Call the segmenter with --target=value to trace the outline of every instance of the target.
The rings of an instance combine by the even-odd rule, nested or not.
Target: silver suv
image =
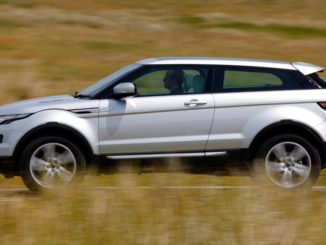
[[[320,170],[325,166],[326,128],[326,81],[316,73],[323,71],[323,67],[297,62],[284,62],[261,60],[214,58],[194,58],[172,57],[170,58],[153,58],[140,61],[121,69],[75,95],[63,95],[27,100],[0,107],[0,141],[1,171],[6,177],[21,176],[27,187],[33,191],[62,186],[77,179],[85,174],[89,166],[96,165],[101,173],[114,173],[119,167],[121,160],[137,159],[138,171],[145,171],[146,167],[152,163],[161,171],[164,160],[149,161],[145,159],[176,157],[187,163],[187,169],[194,173],[215,173],[220,166],[219,158],[228,166],[235,162],[239,162],[244,166],[248,166],[255,175],[261,176],[274,184],[284,188],[295,188],[313,185],[318,178]]]

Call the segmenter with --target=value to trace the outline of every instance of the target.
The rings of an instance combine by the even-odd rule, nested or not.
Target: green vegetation
[[[91,22],[83,21],[69,20],[65,20],[61,23],[63,23],[67,25],[82,25],[90,28],[94,28],[96,29],[101,27],[101,25]]]
[[[13,48],[15,47],[6,43],[0,43],[0,50],[6,51],[11,50],[15,49]]]
[[[0,5],[3,4],[16,6],[22,8],[32,8],[36,6],[36,4],[29,0],[0,0]]]
[[[243,22],[225,22],[227,23],[209,24],[205,25],[201,25],[201,28],[223,28],[240,30],[244,31],[257,32],[267,32],[276,33],[289,36],[295,38],[301,38],[326,37],[326,29],[322,29],[309,27],[295,26],[275,24],[261,25]]]
[[[93,50],[108,50],[113,52],[117,52],[126,51],[136,50],[138,46],[134,44],[130,43],[122,43],[124,42],[118,43],[107,42],[93,41],[87,41],[89,42],[84,42],[83,45],[87,48]]]
[[[30,25],[28,24],[16,21],[3,19],[0,19],[0,28],[9,28],[26,27],[30,27]]]
[[[86,42],[85,41],[84,46],[90,49],[95,49],[95,50],[97,49],[102,50],[109,49],[110,47],[109,43],[105,42]]]
[[[188,15],[184,15],[182,16],[177,19],[180,23],[190,24],[194,26],[195,26],[204,22],[205,20],[204,18],[196,16]]]

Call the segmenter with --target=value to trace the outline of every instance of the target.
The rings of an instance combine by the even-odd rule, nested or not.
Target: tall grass
[[[284,192],[273,188],[230,189],[223,190],[206,189],[166,189],[158,187],[151,189],[138,189],[133,187],[138,185],[136,179],[133,175],[121,175],[114,181],[125,188],[119,189],[94,189],[90,178],[86,183],[66,189],[56,193],[45,193],[37,195],[33,195],[23,192],[0,194],[0,244],[7,244],[155,244],[324,244],[325,237],[324,228],[326,221],[326,209],[324,203],[325,193],[313,191]],[[168,179],[160,177],[161,185]],[[183,183],[181,178],[178,183]]]

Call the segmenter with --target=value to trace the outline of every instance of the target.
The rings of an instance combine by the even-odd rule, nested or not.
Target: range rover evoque
[[[176,57],[165,57],[142,60],[121,69],[74,95],[61,95],[27,100],[5,105],[0,107],[0,140],[1,172],[8,177],[20,175],[28,188],[35,191],[63,186],[83,176],[90,165],[97,164],[100,171],[113,173],[121,160],[137,158],[140,168],[147,159],[156,159],[155,163],[159,166],[163,158],[179,158],[189,163],[194,173],[214,173],[219,166],[219,159],[231,159],[249,167],[252,174],[266,179],[272,184],[288,189],[313,186],[318,177],[321,169],[325,167],[326,153],[326,82],[318,73],[323,71],[322,67],[300,62],[285,62],[262,60],[222,58]]]

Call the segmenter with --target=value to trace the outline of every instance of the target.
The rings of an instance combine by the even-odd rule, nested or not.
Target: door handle
[[[99,112],[101,113],[105,113],[109,112],[114,108],[109,108],[111,107],[107,108],[100,108]]]
[[[188,102],[185,102],[184,105],[189,105],[187,106],[196,105],[203,105],[208,103],[205,101],[200,101],[196,99],[193,99]]]

